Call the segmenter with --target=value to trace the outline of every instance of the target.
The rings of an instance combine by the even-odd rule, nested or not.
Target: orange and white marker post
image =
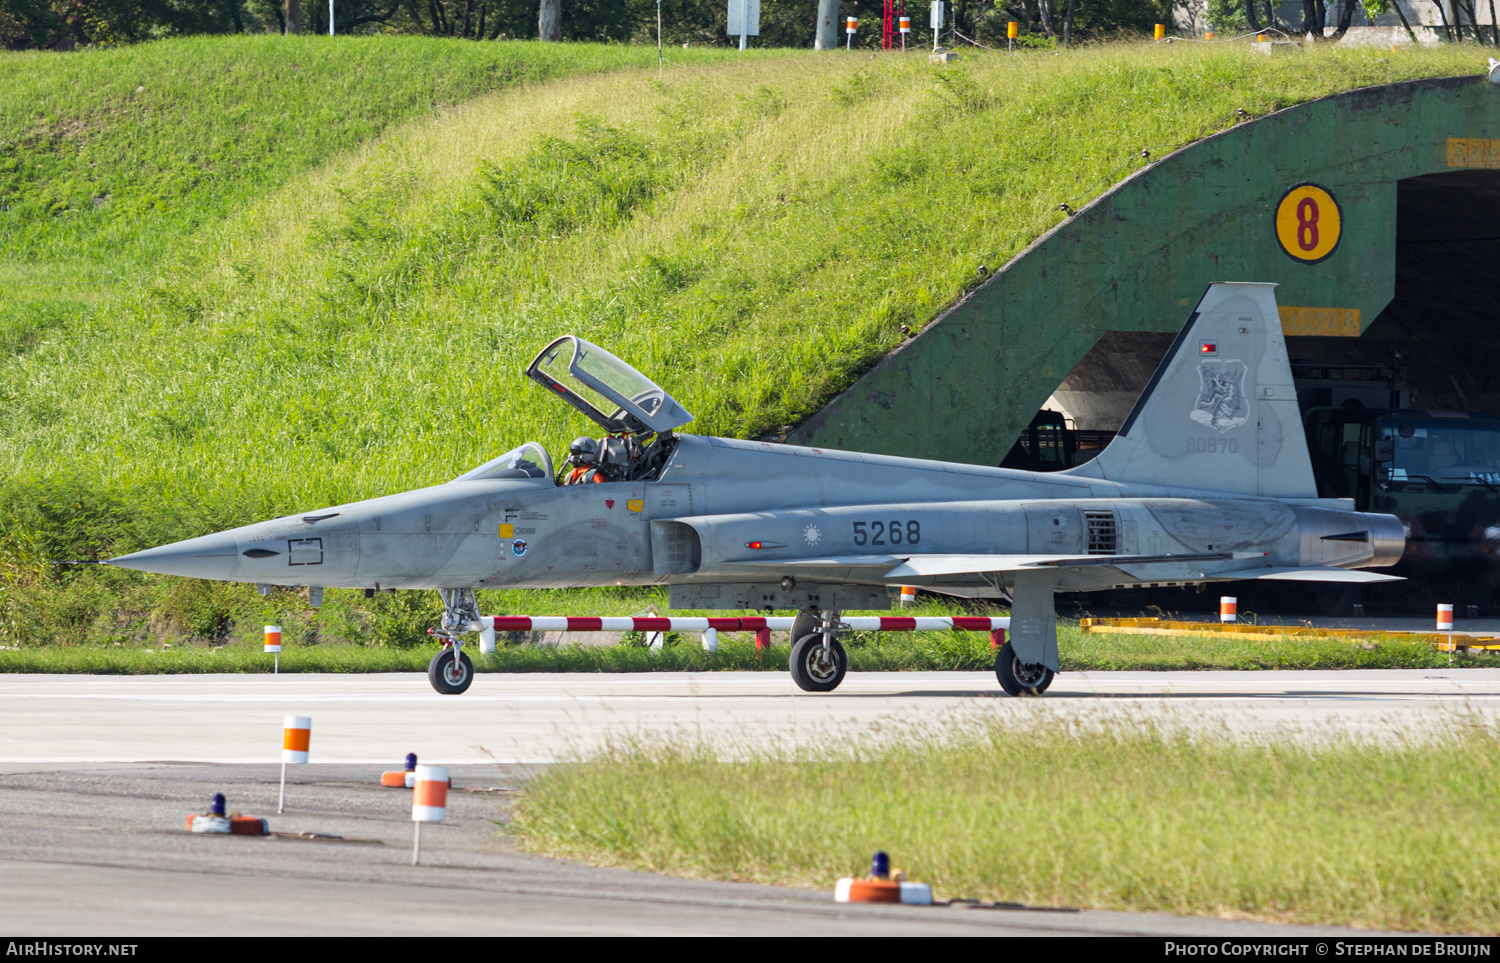
[[[1220,600],[1220,619],[1221,623],[1237,623],[1237,597],[1223,596]]]
[[[448,766],[420,765],[416,769],[412,814],[414,825],[414,845],[412,865],[418,865],[420,852],[420,829],[423,822],[440,823],[446,819],[446,798],[450,780]]]
[[[900,591],[900,603],[904,606],[915,602],[917,589],[913,586],[901,586]]]
[[[264,630],[264,653],[273,654],[273,673],[279,674],[279,656],[282,646],[282,630],[280,625],[265,625]]]
[[[278,814],[284,812],[286,770],[287,764],[308,764],[309,757],[311,721],[309,717],[285,716],[284,723],[281,780],[278,808]]]
[[[911,22],[908,16],[903,15],[899,17],[899,31],[901,35],[902,51],[904,53],[906,49],[907,34],[911,33]]]
[[[846,18],[846,32],[847,36],[846,43],[846,50],[852,50],[852,39],[856,31],[857,25],[857,21],[855,17],[851,16]]]
[[[1448,636],[1448,649],[1450,665],[1452,661],[1453,645],[1453,604],[1441,603],[1437,607],[1436,627],[1438,632],[1446,632]]]
[[[1008,52],[1014,52],[1014,43],[1018,36],[1018,22],[1010,21],[1007,25],[1007,32]]]

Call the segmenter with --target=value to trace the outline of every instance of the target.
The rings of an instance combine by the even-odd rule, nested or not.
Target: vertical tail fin
[[[1219,282],[1210,285],[1110,445],[1095,459],[1070,473],[1118,481],[1276,497],[1316,497],[1316,490],[1272,283]]]

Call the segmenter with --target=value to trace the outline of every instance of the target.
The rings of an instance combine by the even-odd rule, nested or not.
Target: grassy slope
[[[832,890],[837,877],[867,873],[870,852],[883,848],[913,879],[932,883],[937,897],[994,899],[1040,905],[1125,909],[1437,932],[1493,933],[1500,929],[1500,902],[1492,882],[1500,866],[1500,842],[1489,828],[1491,803],[1500,785],[1500,762],[1494,725],[1473,720],[1427,740],[1377,745],[1340,740],[1247,744],[1228,731],[1192,736],[1125,721],[1083,729],[1053,713],[1033,713],[1031,726],[975,708],[972,718],[950,719],[941,733],[919,731],[892,744],[889,730],[853,734],[845,744],[776,751],[743,747],[727,765],[710,748],[620,745],[576,766],[553,767],[523,786],[509,832],[532,851],[610,865],[703,878],[747,880]]]
[[[377,136],[391,125],[498,88],[646,61],[644,52],[616,47],[565,47],[515,43],[455,44],[429,39],[291,38],[259,37],[188,39],[61,55],[34,52],[0,54],[0,235],[6,240],[0,271],[0,352],[12,354],[33,346],[51,325],[76,326],[76,314],[108,304],[110,295],[156,265],[196,231],[285,184],[288,179]]]
[[[1083,202],[1129,170],[1143,146],[1158,155],[1224,125],[1241,106],[1254,115],[1332,91],[1406,78],[1473,72],[1469,51],[1320,52],[1281,61],[1249,57],[1240,49],[1120,48],[974,59],[960,69],[934,70],[923,59],[840,54],[730,57],[674,69],[663,83],[640,68],[504,89],[390,130],[398,110],[321,139],[322,121],[254,129],[265,88],[218,64],[271,62],[292,76],[286,47],[269,38],[135,47],[119,56],[174,62],[180,93],[217,119],[217,104],[241,105],[178,144],[175,125],[134,124],[136,71],[101,69],[111,85],[70,115],[60,103],[42,124],[57,173],[24,184],[83,183],[85,151],[66,161],[77,118],[122,117],[92,141],[123,186],[72,214],[5,213],[20,253],[5,265],[6,279],[78,276],[72,309],[57,314],[8,298],[14,349],[0,364],[0,503],[6,519],[0,559],[12,602],[0,601],[0,636],[116,638],[184,628],[212,638],[254,603],[241,587],[203,586],[113,572],[49,574],[41,559],[123,551],[248,520],[440,481],[527,437],[557,447],[585,426],[520,383],[518,368],[549,337],[571,330],[609,346],[661,381],[698,416],[697,430],[743,436],[765,432],[807,413],[899,340],[898,323],[920,324],[1058,219],[1058,201]],[[350,103],[363,105],[434,69],[428,60],[369,85],[311,38],[299,43],[326,73],[288,105],[346,85]],[[555,74],[642,59],[642,50],[496,46],[515,62],[559,56]],[[388,59],[475,55],[484,45],[369,40]],[[192,183],[178,213],[155,222],[157,183]],[[24,130],[21,86],[0,89],[9,130]],[[77,61],[12,61],[41,72],[88,69]],[[453,89],[482,90],[487,67],[477,63]],[[298,145],[285,163],[262,161],[284,138]],[[199,160],[242,144],[236,164]],[[430,113],[426,93],[404,97],[411,113]],[[157,131],[161,140],[140,147],[137,130]],[[85,199],[94,186],[53,193]]]

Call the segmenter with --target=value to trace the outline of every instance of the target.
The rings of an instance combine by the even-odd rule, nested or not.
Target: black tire
[[[467,655],[459,653],[455,664],[455,654],[453,648],[445,648],[435,655],[429,664],[428,673],[431,685],[440,694],[460,694],[466,691],[473,681],[474,673],[471,661]]]
[[[822,633],[810,633],[797,640],[792,646],[789,667],[793,680],[803,691],[816,692],[827,692],[836,689],[842,681],[847,671],[847,656],[841,644],[835,639],[831,645],[830,658],[823,662]]]
[[[1041,664],[1023,664],[1016,658],[1011,642],[1006,642],[997,653],[995,667],[996,676],[1003,690],[1011,696],[1040,695],[1044,693],[1053,681],[1054,675],[1052,670]]]
[[[1352,614],[1354,605],[1363,601],[1363,592],[1361,586],[1349,583],[1338,583],[1320,582],[1315,584],[1313,595],[1314,607],[1319,615],[1326,617],[1347,617]]]

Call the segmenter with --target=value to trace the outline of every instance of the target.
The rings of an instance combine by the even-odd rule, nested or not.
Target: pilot
[[[592,438],[580,437],[571,442],[568,463],[574,466],[564,480],[563,485],[571,485],[583,483],[603,483],[605,479],[598,469],[598,446]]]

